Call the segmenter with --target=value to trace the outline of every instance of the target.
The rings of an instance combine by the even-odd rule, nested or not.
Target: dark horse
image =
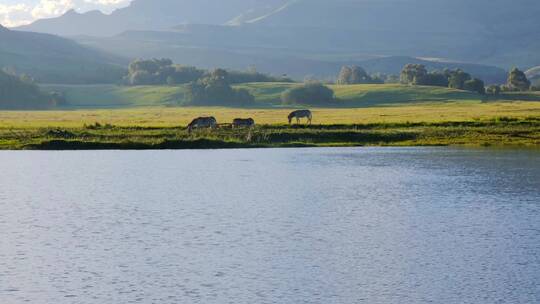
[[[187,128],[189,133],[191,133],[193,129],[206,128],[216,128],[217,126],[217,120],[213,117],[200,117],[195,119],[189,124]]]
[[[294,117],[295,118],[296,118],[297,123],[300,123],[300,119],[303,118],[307,118],[308,123],[311,124],[312,122],[312,117],[313,119],[312,112],[309,110],[298,110],[289,114],[288,118],[289,124],[291,124]]]
[[[254,126],[255,124],[255,123],[254,119],[250,118],[245,119],[239,118],[237,118],[233,120],[232,127],[235,128],[239,128],[246,127],[250,128]]]

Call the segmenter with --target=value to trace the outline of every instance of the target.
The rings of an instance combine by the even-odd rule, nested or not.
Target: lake
[[[176,151],[4,152],[0,155],[0,303],[66,304],[70,303],[287,303],[444,303],[540,303],[540,150],[437,148],[325,148],[319,149],[297,149]]]

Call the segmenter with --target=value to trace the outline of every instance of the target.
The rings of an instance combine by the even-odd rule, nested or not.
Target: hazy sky
[[[14,26],[28,23],[37,19],[57,16],[73,8],[81,12],[95,9],[99,9],[105,12],[109,12],[114,9],[120,7],[125,6],[132,0],[0,0],[0,23],[5,26]]]

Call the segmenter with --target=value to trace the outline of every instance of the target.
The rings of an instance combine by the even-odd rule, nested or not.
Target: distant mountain
[[[182,25],[182,29],[176,28],[177,32],[184,32],[184,41],[168,41],[163,50],[157,50],[154,56],[164,52],[173,45],[186,48],[212,44],[217,48],[231,49],[236,42],[238,50],[248,46],[268,51],[277,49],[294,51],[303,59],[309,58],[309,53],[326,54],[347,54],[356,53],[388,56],[431,57],[501,66],[508,69],[512,66],[526,67],[540,64],[540,18],[540,1],[533,0],[330,0],[134,0],[131,5],[107,15],[95,11],[82,14],[71,11],[60,17],[38,21],[19,29],[68,36],[114,36],[126,31],[168,31],[175,26]],[[189,27],[195,25],[205,25],[210,27]],[[210,38],[216,38],[211,41],[202,41]]]
[[[532,84],[536,86],[540,86],[540,66],[536,66],[526,71],[525,73],[529,80],[531,80]]]
[[[125,69],[123,65],[128,64],[126,59],[81,45],[71,40],[52,35],[8,30],[3,27],[0,31],[0,68],[7,68],[19,74],[24,72],[40,82],[59,83],[98,83],[118,81]]]
[[[364,29],[384,31],[407,32],[424,32],[457,33],[472,32],[479,34],[496,31],[506,34],[526,30],[532,31],[538,24],[538,15],[540,11],[540,4],[535,0],[451,0],[345,0],[292,0],[285,5],[268,14],[254,18],[244,22],[278,26],[313,27],[360,30]]]
[[[286,3],[289,0],[228,0],[224,2],[220,0],[134,0],[129,7],[116,10],[111,15],[106,15],[98,11],[92,11],[81,14],[72,10],[57,18],[39,20],[29,25],[18,27],[19,30],[31,31],[68,36],[86,35],[95,36],[111,36],[127,30],[160,30],[169,28],[179,24],[224,24],[236,18],[242,19],[242,16],[256,16]]]
[[[349,39],[360,41],[363,45],[357,46],[355,51],[382,54],[451,58],[457,60],[474,61],[510,67],[511,65],[526,66],[540,63],[540,42],[540,31],[537,30],[540,25],[540,2],[536,0],[451,0],[296,0],[274,12],[261,17],[245,21],[247,23],[275,27],[305,28],[310,27],[335,29],[336,31],[351,30],[358,31],[359,35],[353,36]]]
[[[196,66],[209,69],[219,67],[238,70],[243,70],[254,66],[258,71],[279,76],[285,74],[301,81],[307,75],[323,79],[334,80],[341,66],[355,64],[362,66],[372,73],[399,74],[403,66],[408,63],[423,63],[431,70],[450,68],[461,68],[490,83],[502,83],[506,78],[506,71],[500,68],[486,65],[428,60],[405,56],[377,56],[348,52],[338,42],[350,32],[332,34],[333,31],[306,29],[302,31],[302,35],[297,36],[286,28],[272,31],[265,27],[247,26],[238,27],[198,25],[186,25],[177,27],[175,31],[130,31],[110,38],[83,37],[77,40],[83,44],[102,49],[111,53],[122,54],[131,58],[144,58],[161,57],[170,58],[179,64]],[[281,47],[285,43],[290,47]],[[312,37],[322,37],[319,39],[312,39]]]

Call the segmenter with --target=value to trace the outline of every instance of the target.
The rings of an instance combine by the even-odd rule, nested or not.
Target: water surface
[[[540,303],[540,151],[512,150],[429,148],[333,148],[315,149],[181,151],[0,152],[0,303],[93,303],[337,303]]]

